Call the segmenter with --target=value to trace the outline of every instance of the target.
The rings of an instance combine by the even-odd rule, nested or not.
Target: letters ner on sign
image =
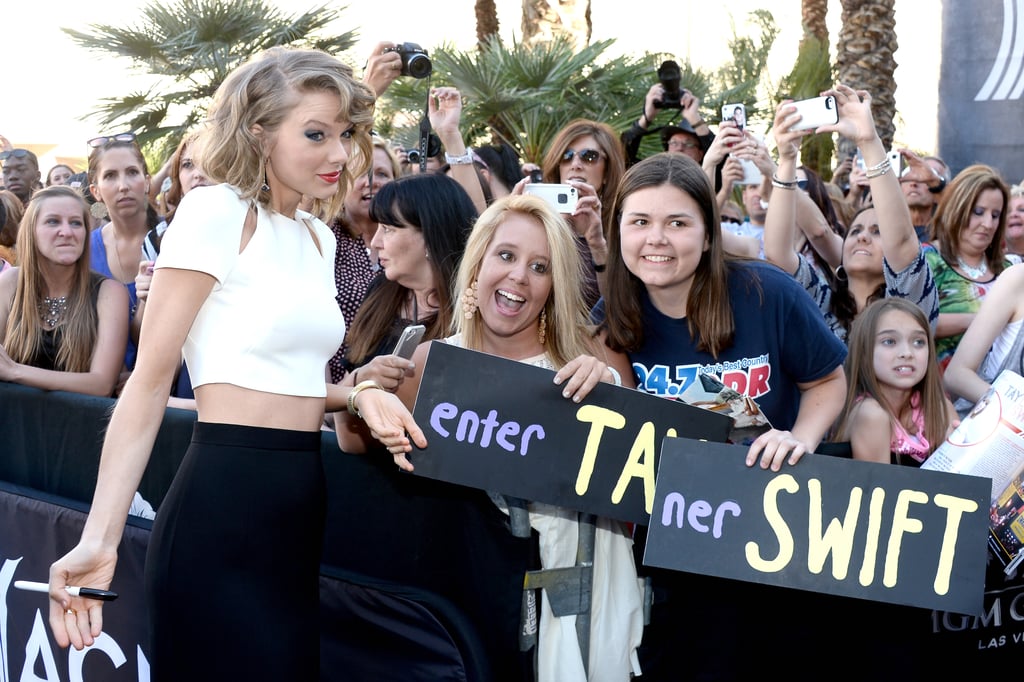
[[[807,455],[796,465],[774,472],[744,466],[746,447],[667,437],[663,442],[655,500],[643,561],[647,565],[838,595],[978,615],[983,603],[987,548],[989,479],[858,461],[816,454]]]
[[[653,504],[657,461],[664,436],[676,436],[725,442],[732,424],[730,417],[675,401],[608,384],[599,384],[581,404],[563,398],[550,370],[433,341],[423,371],[413,416],[428,438],[428,448],[410,453],[416,474],[538,502],[544,502],[615,519],[647,524]]]

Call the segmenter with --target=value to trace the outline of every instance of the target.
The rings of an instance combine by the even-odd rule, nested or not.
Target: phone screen
[[[725,104],[722,109],[722,121],[732,120],[740,130],[744,130],[746,122],[745,105],[742,103],[735,103],[731,104]]]

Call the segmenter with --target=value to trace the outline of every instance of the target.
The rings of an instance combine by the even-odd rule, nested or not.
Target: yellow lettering
[[[887,587],[893,587],[897,584],[899,557],[903,534],[908,533],[920,533],[924,527],[920,520],[909,517],[909,508],[911,503],[926,504],[929,500],[928,495],[921,491],[901,490],[896,501],[883,572],[883,584]]]
[[[830,521],[827,531],[822,535],[822,506],[821,484],[818,479],[810,479],[808,483],[809,502],[808,553],[808,568],[812,573],[820,574],[829,553],[833,554],[833,566],[832,575],[837,580],[844,580],[848,571],[859,514],[863,491],[860,487],[851,488],[848,506],[842,524],[835,517]]]
[[[872,492],[869,508],[868,528],[866,534],[866,543],[863,561],[859,577],[860,584],[866,587],[873,583],[882,523],[885,492],[883,488],[875,488]]]
[[[648,514],[652,513],[655,490],[655,482],[654,457],[656,444],[655,439],[656,434],[654,424],[646,421],[639,431],[631,448],[627,461],[613,490],[611,499],[614,504],[619,504],[633,478],[639,478],[643,481],[644,487],[645,510]],[[676,437],[676,430],[670,428],[666,437]]]
[[[763,507],[766,519],[774,531],[779,542],[779,552],[774,560],[761,559],[758,544],[752,541],[747,543],[745,547],[745,554],[748,565],[757,570],[768,573],[782,570],[791,560],[794,550],[794,543],[792,535],[788,526],[778,510],[776,498],[780,490],[793,494],[799,490],[799,486],[794,477],[788,474],[777,475],[766,487],[763,500]]]
[[[944,595],[948,592],[950,576],[952,570],[960,520],[963,514],[976,512],[979,508],[975,501],[943,494],[937,494],[934,498],[934,503],[939,507],[947,510],[946,525],[941,546],[934,584],[935,594]]]
[[[576,414],[578,421],[591,424],[575,487],[576,495],[584,495],[588,489],[604,428],[622,429],[625,425],[626,421],[624,416],[612,410],[594,405],[585,405],[580,407]]]

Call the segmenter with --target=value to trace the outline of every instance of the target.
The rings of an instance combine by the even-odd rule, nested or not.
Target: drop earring
[[[264,180],[261,186],[261,190],[264,192],[270,192],[270,187],[268,181],[266,167],[266,162],[263,162],[263,170]]]
[[[539,317],[538,337],[540,345],[544,347],[546,340],[546,327],[547,321],[546,308],[541,310],[542,311]]]
[[[461,296],[461,301],[465,319],[472,319],[478,308],[477,290],[478,283],[475,279],[472,284],[464,290]]]

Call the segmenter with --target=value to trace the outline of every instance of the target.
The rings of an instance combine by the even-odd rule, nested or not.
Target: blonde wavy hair
[[[589,322],[583,294],[584,282],[584,269],[573,232],[566,222],[542,199],[527,195],[511,195],[496,201],[481,214],[468,239],[456,280],[456,292],[460,295],[476,281],[497,229],[512,215],[518,214],[533,219],[544,228],[551,255],[550,268],[552,287],[544,307],[546,314],[545,350],[555,367],[559,368],[580,355],[594,353],[594,332]],[[467,319],[461,310],[455,317],[455,332],[461,333],[463,345],[468,349],[481,350],[483,344],[484,322],[478,313]]]
[[[375,95],[369,87],[354,78],[351,68],[336,58],[320,50],[273,47],[259,54],[231,72],[218,89],[196,142],[204,171],[213,182],[225,182],[237,188],[244,199],[255,200],[265,206],[270,207],[270,191],[264,190],[266,158],[264,136],[253,131],[257,125],[266,134],[271,134],[279,128],[301,95],[329,91],[340,98],[339,119],[347,119],[353,126],[353,148],[337,191],[327,202],[314,201],[313,214],[331,216],[339,212],[353,177],[364,171],[372,159],[370,133],[373,122]]]

